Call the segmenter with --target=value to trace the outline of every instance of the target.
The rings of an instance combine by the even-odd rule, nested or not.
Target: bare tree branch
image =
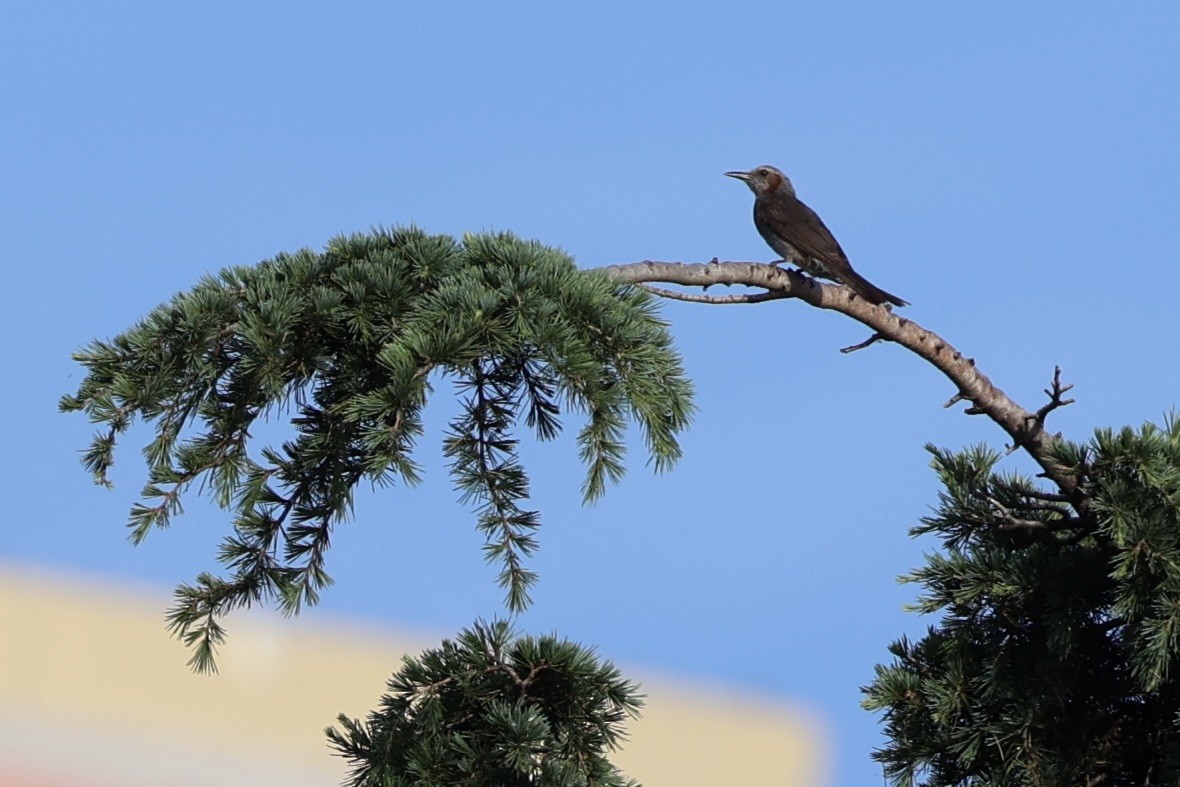
[[[754,287],[784,298],[797,298],[815,307],[840,312],[858,321],[886,340],[904,347],[930,363],[947,377],[960,392],[949,402],[970,401],[967,413],[986,415],[1009,435],[1013,443],[1026,451],[1079,512],[1089,509],[1079,479],[1053,459],[1050,448],[1057,437],[1045,431],[1043,421],[1048,412],[1067,403],[1059,397],[1069,388],[1060,385],[1059,374],[1049,392],[1051,403],[1034,414],[1016,403],[975,366],[974,360],[966,357],[942,337],[910,320],[858,297],[847,287],[821,283],[796,271],[762,263],[742,262],[679,263],[648,260],[629,264],[606,266],[597,270],[619,281],[642,285],[654,282],[705,287],[720,285]]]

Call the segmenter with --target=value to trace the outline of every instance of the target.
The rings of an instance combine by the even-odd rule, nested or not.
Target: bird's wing
[[[804,203],[795,198],[787,200],[771,199],[763,200],[758,206],[761,221],[770,227],[777,228],[789,228],[790,236],[787,240],[804,255],[824,261],[847,265],[847,257],[830,231],[816,213]]]

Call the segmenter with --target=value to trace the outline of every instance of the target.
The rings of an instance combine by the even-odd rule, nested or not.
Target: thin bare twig
[[[883,334],[876,332],[864,341],[857,344],[841,348],[839,352],[846,354],[863,349],[879,341],[888,340]]]
[[[747,304],[782,299],[789,296],[774,292],[749,293],[718,296],[688,293],[656,287],[640,283],[640,287],[656,295],[670,299],[697,303],[720,304]]]
[[[997,481],[996,485],[1005,490],[1019,494],[1027,498],[1050,502],[1066,503],[1069,502],[1068,498],[1064,495],[1037,489],[1028,488]]]
[[[1044,389],[1044,393],[1049,397],[1050,401],[1036,411],[1033,415],[1035,423],[1042,428],[1047,415],[1056,409],[1074,403],[1074,399],[1064,399],[1063,394],[1074,388],[1073,384],[1061,385],[1061,370],[1059,366],[1055,366],[1054,376],[1050,388]]]
[[[1041,511],[1057,514],[1061,516],[1069,516],[1068,511],[1060,504],[1055,504],[1038,502],[1034,500],[1023,500],[1020,505],[1030,510]]]
[[[1075,528],[1082,525],[1081,520],[1073,517],[1063,516],[1056,520],[1051,521],[1035,520],[1014,516],[1008,508],[994,498],[988,497],[988,501],[998,512],[998,519],[1002,520],[1002,524],[997,524],[997,529],[1004,531],[1018,530],[1033,531],[1039,530],[1053,532]]]

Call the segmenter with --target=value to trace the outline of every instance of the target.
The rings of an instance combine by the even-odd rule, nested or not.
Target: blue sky
[[[0,559],[79,569],[170,586],[210,567],[226,518],[198,503],[174,527],[132,550],[121,524],[144,478],[134,433],[120,453],[113,493],[92,486],[76,459],[91,430],[81,417],[56,414],[56,399],[81,379],[68,354],[94,337],[110,337],[206,272],[325,242],[334,234],[409,222],[440,233],[502,228],[564,248],[585,267],[640,260],[772,259],[750,222],[751,194],[722,171],[776,163],[832,228],[861,274],[914,303],[905,314],[948,338],[1024,405],[1035,407],[1057,363],[1080,401],[1054,415],[1050,426],[1082,439],[1096,426],[1158,420],[1177,403],[1176,256],[1180,241],[1180,5],[1144,2],[1131,9],[1097,4],[793,3],[718,4],[216,3],[199,4],[12,4],[0,14],[0,216],[7,262],[0,317],[9,357],[0,403],[9,420],[0,466],[7,501],[0,529]],[[880,742],[875,717],[858,710],[859,692],[892,639],[930,623],[901,611],[914,592],[895,583],[933,544],[910,541],[905,531],[930,509],[938,491],[923,445],[1003,444],[998,428],[939,406],[954,392],[930,367],[892,346],[839,355],[866,332],[846,319],[792,301],[736,308],[669,303],[664,309],[698,389],[698,414],[676,471],[655,478],[635,451],[630,476],[592,509],[576,505],[581,472],[570,440],[527,448],[544,525],[535,605],[521,626],[584,640],[618,662],[739,687],[811,708],[831,729],[833,786],[879,782],[867,752]],[[351,614],[446,635],[501,608],[493,570],[482,563],[471,515],[455,503],[437,439],[450,408],[442,385],[420,453],[430,475],[421,488],[362,495],[355,522],[338,529],[328,567],[337,581],[315,614]]]

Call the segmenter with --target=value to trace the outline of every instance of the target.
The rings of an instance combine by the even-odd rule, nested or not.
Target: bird
[[[768,245],[786,261],[791,262],[810,275],[846,285],[862,298],[876,305],[887,304],[907,306],[908,302],[874,285],[855,271],[832,233],[815,212],[798,198],[790,180],[783,172],[773,166],[763,165],[748,171],[731,171],[723,174],[745,182],[755,195],[753,214],[756,228]]]

